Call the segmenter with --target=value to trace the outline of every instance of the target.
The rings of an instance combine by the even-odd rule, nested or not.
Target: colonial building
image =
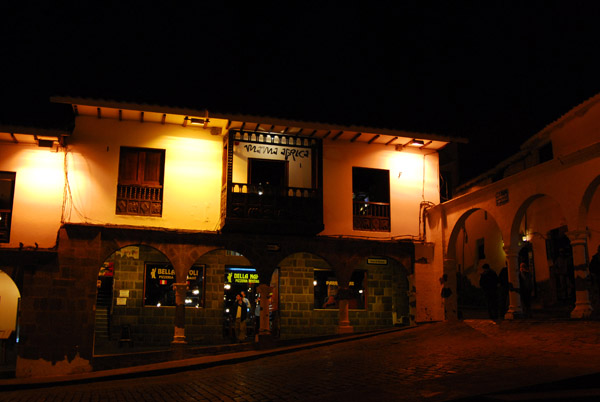
[[[586,318],[596,315],[600,307],[598,301],[598,277],[590,274],[589,265],[600,244],[600,130],[600,94],[573,109],[532,137],[521,146],[521,151],[496,167],[458,188],[458,196],[428,210],[429,240],[435,244],[436,254],[443,262],[449,297],[445,300],[447,317],[469,317],[485,303],[479,285],[482,264],[488,263],[498,274],[503,267],[507,267],[509,283],[508,299],[504,311],[506,318],[523,317],[520,293],[519,267],[523,262],[529,269],[534,284],[530,294],[534,316]]]
[[[4,345],[16,345],[16,376],[24,376],[91,371],[103,355],[128,351],[168,349],[180,356],[194,347],[232,342],[236,328],[230,310],[236,294],[244,290],[249,300],[247,339],[258,336],[285,339],[372,330],[445,319],[444,264],[439,264],[442,247],[435,251],[425,237],[442,238],[425,225],[426,213],[440,203],[439,153],[451,139],[422,133],[285,120],[269,117],[221,114],[209,111],[88,99],[57,98],[52,101],[73,106],[75,129],[45,132],[35,129],[7,127],[0,129],[0,270],[3,289],[13,288],[1,326],[11,335]],[[0,307],[6,307],[4,289]]]

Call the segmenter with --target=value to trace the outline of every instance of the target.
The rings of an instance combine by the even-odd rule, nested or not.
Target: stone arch
[[[600,191],[598,190],[600,187],[600,174],[588,185],[581,200],[578,211],[577,229],[581,230],[586,229],[589,231],[588,236],[591,244],[588,245],[588,249],[589,257],[595,253],[597,248],[600,244],[600,237],[596,234],[600,232],[600,213],[598,213],[594,216],[590,216],[590,212],[600,210],[599,208],[592,208],[592,206],[597,206],[600,202]]]
[[[191,345],[228,343],[235,340],[233,323],[227,309],[234,301],[234,295],[238,290],[226,287],[231,283],[226,282],[227,267],[242,267],[255,268],[255,261],[243,253],[241,248],[233,247],[226,245],[203,250],[202,254],[198,252],[191,266],[203,267],[205,272],[204,283],[204,305],[200,308],[187,308],[185,316],[185,329],[187,342]],[[252,306],[255,304],[254,292],[245,290]],[[252,326],[248,323],[248,335],[252,335]],[[249,320],[254,319],[250,316]]]
[[[172,340],[173,328],[172,321],[164,318],[174,316],[175,296],[172,286],[176,281],[176,276],[171,262],[165,254],[155,247],[146,244],[132,243],[119,247],[106,257],[98,271],[96,308],[94,332],[94,354],[99,355],[150,348],[167,348]]]
[[[572,269],[567,268],[564,275],[557,270],[557,265],[573,267],[572,249],[567,234],[573,228],[568,226],[576,222],[568,222],[564,207],[559,201],[549,194],[537,193],[524,200],[517,210],[511,223],[509,248],[508,252],[515,256],[515,271],[513,285],[518,288],[518,271],[520,263],[526,263],[530,270],[533,283],[532,296],[532,306],[537,309],[550,307],[562,303],[565,309],[570,302],[566,299],[575,298],[574,285],[574,274]],[[559,251],[565,249],[564,257]],[[564,259],[564,263],[558,263]]]
[[[481,267],[484,263],[488,263],[494,271],[498,274],[505,264],[506,257],[503,248],[503,234],[498,221],[489,211],[483,208],[471,208],[463,213],[453,226],[449,239],[447,249],[445,265],[445,272],[448,282],[452,283],[451,275],[456,277],[456,292],[447,291],[450,299],[456,293],[457,317],[462,318],[483,318],[487,317],[486,301],[483,292],[479,286]]]
[[[0,305],[0,329],[6,331],[10,331],[8,338],[4,340],[3,351],[3,356],[4,360],[2,363],[7,364],[14,369],[16,365],[17,352],[16,348],[19,334],[19,306],[21,298],[21,294],[16,284],[8,274],[0,269],[0,294],[2,298]]]

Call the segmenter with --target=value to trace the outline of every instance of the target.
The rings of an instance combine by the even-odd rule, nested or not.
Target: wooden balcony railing
[[[116,213],[126,215],[157,216],[162,216],[162,202],[163,196],[162,187],[156,186],[122,185],[118,185],[117,192],[117,202]]]
[[[242,183],[232,183],[228,186],[224,186],[222,199],[226,201],[226,207],[222,209],[223,219],[226,223],[235,221],[239,228],[245,220],[250,226],[260,221],[275,231],[289,231],[276,228],[277,225],[288,227],[290,232],[294,232],[294,227],[304,227],[308,226],[322,228],[322,197],[320,191],[316,189],[293,187],[282,187],[255,185]]]
[[[377,202],[354,201],[353,206],[353,227],[355,230],[374,231],[381,231],[390,232],[390,204]]]

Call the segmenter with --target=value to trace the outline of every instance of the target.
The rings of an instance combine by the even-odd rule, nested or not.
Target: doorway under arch
[[[168,348],[173,338],[174,329],[173,325],[175,312],[175,293],[172,285],[175,281],[175,273],[167,257],[157,249],[146,245],[130,245],[117,250],[107,257],[99,269],[97,283],[97,294],[94,335],[94,355],[100,355]]]
[[[20,292],[18,288],[10,276],[0,269],[0,378],[6,373],[14,373],[16,366],[16,359],[17,355],[16,350],[19,335],[18,314],[21,297]]]

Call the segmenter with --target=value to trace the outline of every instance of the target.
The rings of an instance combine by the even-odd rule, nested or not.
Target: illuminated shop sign
[[[259,276],[255,269],[249,268],[227,268],[226,273],[225,282],[232,284],[259,284]]]
[[[145,290],[144,305],[161,307],[166,306],[175,306],[175,292],[172,285],[176,282],[176,274],[174,269],[169,263],[146,263],[145,276]],[[194,265],[188,272],[186,279],[188,289],[185,304],[190,307],[199,307],[203,306],[204,298],[204,265]]]

